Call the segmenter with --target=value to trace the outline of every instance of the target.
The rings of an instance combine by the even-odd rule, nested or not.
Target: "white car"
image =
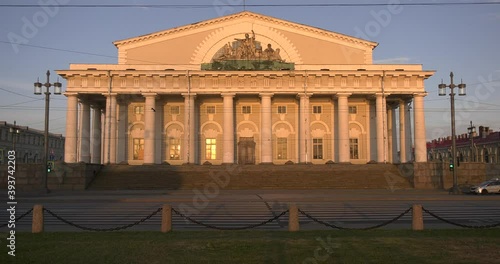
[[[481,194],[496,193],[500,193],[500,179],[498,178],[495,178],[488,180],[478,185],[474,186],[471,187],[470,192],[476,194]]]

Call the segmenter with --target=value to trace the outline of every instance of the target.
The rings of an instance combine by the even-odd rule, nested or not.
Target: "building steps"
[[[407,189],[412,188],[411,179],[402,175],[395,164],[377,164],[355,165],[346,164],[306,165],[296,164],[292,165],[222,165],[218,166],[206,165],[185,165],[181,166],[159,165],[144,165],[140,166],[118,165],[105,165],[88,187],[93,190],[128,190],[183,189],[204,188],[213,184],[226,189],[304,189],[327,188],[352,189]]]

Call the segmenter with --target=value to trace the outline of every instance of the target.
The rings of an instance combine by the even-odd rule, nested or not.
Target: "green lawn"
[[[278,231],[253,231],[231,232],[203,231],[198,232],[184,231],[165,234],[157,232],[77,233],[45,233],[41,234],[19,233],[16,237],[16,257],[8,256],[4,243],[0,263],[185,263],[371,263],[500,263],[500,228],[487,230],[428,230],[421,232],[405,230],[341,231],[304,231],[293,233]]]

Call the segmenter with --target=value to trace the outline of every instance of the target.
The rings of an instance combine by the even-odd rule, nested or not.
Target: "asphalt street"
[[[59,191],[46,194],[33,192],[17,194],[16,217],[31,209],[34,204],[41,204],[52,213],[70,222],[83,227],[102,229],[124,227],[145,219],[142,223],[122,229],[129,231],[160,231],[161,213],[158,209],[167,203],[173,207],[173,230],[201,230],[209,228],[236,229],[250,227],[262,230],[287,230],[288,218],[286,211],[291,203],[296,204],[303,213],[299,213],[301,230],[316,230],[329,229],[333,226],[344,228],[368,228],[385,223],[399,216],[414,204],[420,204],[427,210],[451,222],[471,226],[482,226],[500,223],[500,195],[477,196],[468,194],[454,195],[444,191],[416,190],[255,190],[195,190],[156,191]],[[78,228],[62,221],[46,211],[44,215],[45,221],[45,231],[83,231]],[[424,220],[425,228],[461,228],[439,220],[424,211]],[[380,228],[393,229],[411,229],[411,211],[397,220]],[[31,213],[17,222],[15,231],[31,231]],[[1,211],[0,224],[9,221],[6,209]],[[2,199],[2,203],[8,209],[7,201]],[[7,231],[7,227],[1,227],[0,231]]]

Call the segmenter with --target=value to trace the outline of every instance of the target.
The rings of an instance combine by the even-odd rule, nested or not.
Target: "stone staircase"
[[[396,165],[388,164],[373,164],[359,165],[339,164],[317,165],[222,165],[218,166],[206,165],[185,165],[181,166],[157,165],[132,166],[126,165],[105,165],[88,187],[93,190],[128,190],[169,189],[190,189],[197,188],[202,189],[216,183],[220,188],[229,189],[304,189],[327,188],[350,189],[407,189],[412,188],[412,179],[402,176]]]

